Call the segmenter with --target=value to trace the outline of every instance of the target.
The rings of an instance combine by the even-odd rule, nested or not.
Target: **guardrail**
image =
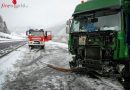
[[[2,58],[2,57],[7,55],[13,51],[25,45],[27,43],[23,41],[23,43],[17,46],[11,48],[7,48],[0,51],[0,58]]]

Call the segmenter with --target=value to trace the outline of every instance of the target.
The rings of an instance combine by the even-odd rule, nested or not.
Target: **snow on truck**
[[[34,46],[40,47],[44,49],[45,43],[46,42],[50,40],[52,40],[52,38],[51,31],[44,31],[43,29],[37,30],[31,29],[27,31],[26,30],[26,34],[28,39],[28,44],[30,48],[36,47]]]
[[[71,68],[75,68],[80,67],[85,68],[85,71],[95,71],[105,76],[113,76],[121,78],[121,80],[125,80],[125,81],[130,83],[130,0],[90,0],[86,2],[82,2],[82,4],[77,5],[77,6],[72,16],[74,18],[72,19],[67,21],[67,25],[66,30],[69,35],[69,39],[68,43],[69,47],[69,52],[74,56],[72,61],[70,62],[70,66]]]

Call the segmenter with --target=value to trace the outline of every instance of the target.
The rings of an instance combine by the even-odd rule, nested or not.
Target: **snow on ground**
[[[10,42],[17,41],[25,40],[26,39],[20,36],[15,33],[8,34],[0,32],[0,43],[6,42]]]
[[[9,54],[12,55],[6,57],[6,59],[15,60],[13,61],[17,63],[14,64],[14,71],[7,75],[9,77],[6,77],[6,81],[3,86],[2,90],[123,90],[123,88],[121,84],[117,81],[113,79],[107,78],[101,78],[101,80],[95,78],[91,78],[91,77],[87,75],[83,75],[72,73],[64,73],[53,69],[48,67],[47,66],[45,63],[48,63],[61,67],[69,68],[68,62],[69,64],[69,62],[72,58],[70,54],[68,54],[67,45],[65,44],[54,42],[51,41],[46,43],[45,50],[41,49],[36,49],[30,50],[27,45],[26,45],[17,51],[13,52],[15,54]],[[16,58],[15,53],[19,53],[17,52],[19,52],[20,53]],[[8,61],[11,65],[10,61],[7,60],[6,64]],[[7,71],[8,69],[4,70]],[[15,56],[11,57],[13,55]]]
[[[24,41],[17,41],[13,42],[0,42],[0,58],[4,56],[5,55],[6,55],[12,51],[20,47],[21,46],[26,44],[26,42]]]
[[[0,38],[0,41],[8,41],[10,39],[4,38]]]
[[[17,60],[22,59],[22,55],[25,54],[23,52],[27,51],[27,48],[26,47],[22,47],[20,48],[16,51],[13,52],[2,58],[0,58],[0,74],[1,72],[0,77],[0,90],[3,90],[1,89],[1,85],[5,80],[5,76],[9,74],[10,71],[14,71],[15,68],[14,68],[13,64],[15,64]]]
[[[19,34],[19,35],[14,32],[11,33],[11,38],[13,39],[17,39],[15,40],[20,39],[25,39],[21,36],[23,36],[23,34]],[[25,35],[26,35],[26,34],[25,33]]]
[[[68,47],[68,44],[56,42],[50,41],[46,44],[48,44],[54,46],[54,45],[57,46],[62,47],[62,49],[66,49],[67,51]]]

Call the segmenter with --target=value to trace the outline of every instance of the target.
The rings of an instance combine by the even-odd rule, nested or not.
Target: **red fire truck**
[[[28,44],[31,49],[35,47],[40,47],[44,49],[45,43],[46,42],[50,40],[52,40],[52,38],[51,31],[45,31],[42,29],[39,30],[35,29],[37,30],[32,29],[28,29],[30,30],[26,31],[26,33],[28,40]]]

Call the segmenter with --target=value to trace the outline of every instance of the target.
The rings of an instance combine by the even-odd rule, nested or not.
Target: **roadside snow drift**
[[[21,37],[14,33],[10,34],[8,34],[0,32],[0,42],[3,41],[14,41],[23,40],[25,39]]]

